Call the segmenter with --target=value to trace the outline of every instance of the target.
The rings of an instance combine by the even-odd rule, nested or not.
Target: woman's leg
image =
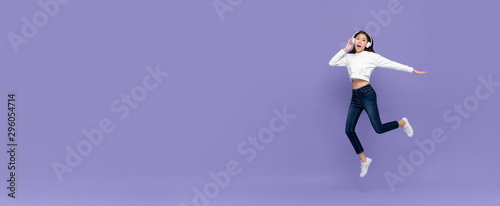
[[[406,123],[404,120],[399,120],[401,121],[397,121],[399,126],[400,127],[404,127]]]
[[[347,117],[346,123],[345,132],[349,138],[350,141],[361,160],[361,170],[360,177],[364,177],[367,173],[369,167],[372,161],[373,160],[365,156],[363,147],[361,145],[357,136],[355,132],[355,128],[360,115],[364,108],[361,103],[361,99],[362,95],[359,89],[355,89],[357,90],[353,90],[353,94],[349,108],[349,111]]]
[[[352,97],[351,103],[349,107],[345,128],[345,132],[349,139],[354,149],[357,154],[363,153],[364,150],[355,132],[355,128],[360,115],[363,109],[360,106],[355,96]]]
[[[395,129],[399,127],[399,125],[400,125],[398,121],[393,121],[382,124],[379,113],[377,102],[376,94],[372,87],[368,89],[362,90],[363,94],[361,101],[362,105],[365,109],[368,115],[373,128],[379,134],[381,134]]]
[[[363,163],[367,161],[367,158],[365,154],[364,153],[364,152],[360,153],[358,155],[360,158],[361,162],[363,162]]]

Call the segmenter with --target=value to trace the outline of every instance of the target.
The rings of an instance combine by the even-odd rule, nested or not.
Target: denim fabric
[[[364,150],[355,132],[355,128],[360,115],[364,109],[367,113],[371,123],[375,131],[379,134],[384,133],[388,131],[393,130],[399,127],[398,121],[393,121],[382,124],[380,118],[377,103],[377,99],[375,91],[370,84],[369,84],[358,89],[353,89],[351,101],[349,108],[347,117],[346,121],[345,132],[347,135],[357,154],[361,154]]]

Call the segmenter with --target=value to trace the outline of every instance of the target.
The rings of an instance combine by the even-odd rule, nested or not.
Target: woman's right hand
[[[353,39],[354,38],[350,38],[347,43],[345,48],[344,49],[343,48],[344,52],[348,52],[351,48],[352,50],[353,44],[351,44],[351,43]]]

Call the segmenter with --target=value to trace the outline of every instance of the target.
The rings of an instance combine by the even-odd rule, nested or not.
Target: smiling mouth
[[[360,45],[356,45],[357,48],[361,48],[361,46]]]

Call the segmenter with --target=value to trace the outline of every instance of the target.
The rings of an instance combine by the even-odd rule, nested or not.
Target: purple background
[[[403,10],[384,23],[378,20],[370,11],[381,14],[388,11],[388,0],[355,2],[351,1],[245,0],[224,15],[222,22],[210,1],[72,1],[60,7],[58,13],[15,53],[7,37],[10,31],[21,35],[22,17],[30,19],[41,9],[36,1],[2,1],[0,8],[1,102],[7,102],[7,93],[15,91],[17,100],[18,162],[16,199],[7,198],[8,158],[6,133],[0,142],[1,204],[13,205],[193,205],[194,188],[201,190],[213,180],[208,173],[224,170],[230,160],[238,161],[241,173],[232,177],[228,183],[207,205],[381,205],[499,205],[500,180],[497,159],[500,86],[491,91],[483,88],[480,93],[490,93],[489,99],[480,101],[456,129],[451,128],[455,122],[446,122],[442,115],[456,104],[472,103],[481,76],[500,83],[500,73],[495,63],[498,59],[498,4],[491,1],[419,1],[401,0],[398,8]],[[416,135],[410,140],[401,129],[377,135],[364,112],[356,129],[366,152],[374,161],[367,176],[359,179],[359,160],[343,131],[352,87],[345,68],[328,66],[328,62],[358,28],[368,30],[375,37],[374,50],[387,58],[430,73],[417,75],[380,68],[373,73],[371,82],[377,93],[382,122],[409,117]],[[98,128],[101,118],[109,118],[115,127],[72,172],[63,175],[63,181],[59,182],[51,165],[55,161],[64,163],[68,146],[73,148],[86,137],[80,131]],[[113,101],[142,83],[146,65],[170,73],[123,121],[109,108]],[[415,141],[431,140],[431,131],[440,127],[448,137],[445,142],[436,144],[434,152],[392,191],[383,175],[387,172],[398,174],[399,156],[407,160],[411,154],[420,151]],[[238,154],[238,145],[267,128],[275,115],[273,108],[282,111],[285,106],[288,113],[296,115],[250,163],[245,160],[249,155]],[[0,124],[7,134],[6,109],[4,105]]]

